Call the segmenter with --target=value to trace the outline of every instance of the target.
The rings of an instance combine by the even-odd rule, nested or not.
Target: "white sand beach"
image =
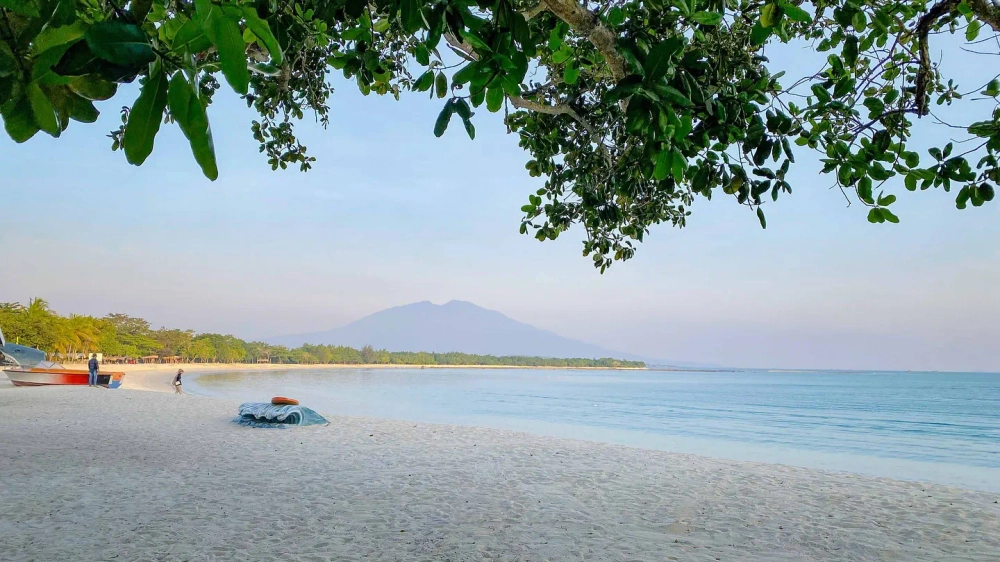
[[[237,403],[213,398],[142,391],[59,387],[0,390],[0,559],[14,561],[131,560],[296,560],[442,560],[791,561],[1000,560],[1000,495],[946,487],[763,464],[744,463],[495,430],[329,415],[330,426],[283,430],[250,429],[231,423]],[[169,372],[151,371],[142,376],[130,371],[128,384],[169,390]]]

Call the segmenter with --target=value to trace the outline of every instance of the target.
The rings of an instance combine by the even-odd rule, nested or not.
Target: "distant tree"
[[[152,339],[156,341],[159,345],[157,352],[160,356],[184,356],[194,337],[194,332],[191,330],[183,330],[162,328],[151,333]]]
[[[568,359],[510,356],[501,357],[461,353],[393,352],[367,345],[360,350],[345,346],[307,345],[295,349],[258,342],[247,342],[232,335],[214,334],[196,334],[190,330],[160,329],[153,332],[148,321],[123,314],[113,314],[103,318],[71,315],[65,318],[51,310],[43,299],[34,299],[27,307],[19,303],[0,303],[0,326],[9,339],[47,351],[70,353],[98,351],[110,356],[136,357],[153,353],[182,356],[185,360],[237,362],[265,357],[276,363],[327,364],[482,365],[596,367],[642,367],[643,363],[604,359]]]
[[[364,364],[374,364],[376,361],[376,353],[374,349],[371,345],[365,345],[361,350],[361,362]]]
[[[193,340],[187,351],[189,358],[201,362],[215,361],[217,353],[216,350],[209,339],[200,337]]]

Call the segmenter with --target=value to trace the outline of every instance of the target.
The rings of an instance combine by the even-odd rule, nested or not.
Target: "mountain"
[[[621,359],[642,360],[648,363],[662,364],[666,362],[615,351],[569,338],[516,321],[498,312],[482,308],[469,302],[453,301],[440,305],[425,301],[383,310],[336,329],[323,332],[275,337],[268,340],[272,344],[296,347],[306,343],[313,344],[344,345],[357,348],[367,345],[394,351],[422,351],[443,352],[454,351],[479,354],[555,357],[594,358],[611,357]]]

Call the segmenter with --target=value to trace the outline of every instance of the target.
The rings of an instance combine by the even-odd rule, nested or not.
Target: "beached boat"
[[[57,363],[47,361],[45,353],[36,349],[6,342],[0,330],[0,369],[15,386],[79,385],[84,386],[89,383],[89,374],[88,370],[68,369]],[[120,387],[125,374],[121,372],[98,372],[97,385],[113,389]]]

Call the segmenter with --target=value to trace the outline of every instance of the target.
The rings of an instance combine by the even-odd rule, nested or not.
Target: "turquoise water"
[[[1000,492],[1000,375],[963,373],[876,373],[747,371],[726,373],[679,372],[434,369],[321,369],[296,371],[242,372],[200,376],[188,386],[194,392],[262,402],[274,395],[290,396],[321,412],[500,428],[741,460],[770,462],[904,479],[922,480]]]

